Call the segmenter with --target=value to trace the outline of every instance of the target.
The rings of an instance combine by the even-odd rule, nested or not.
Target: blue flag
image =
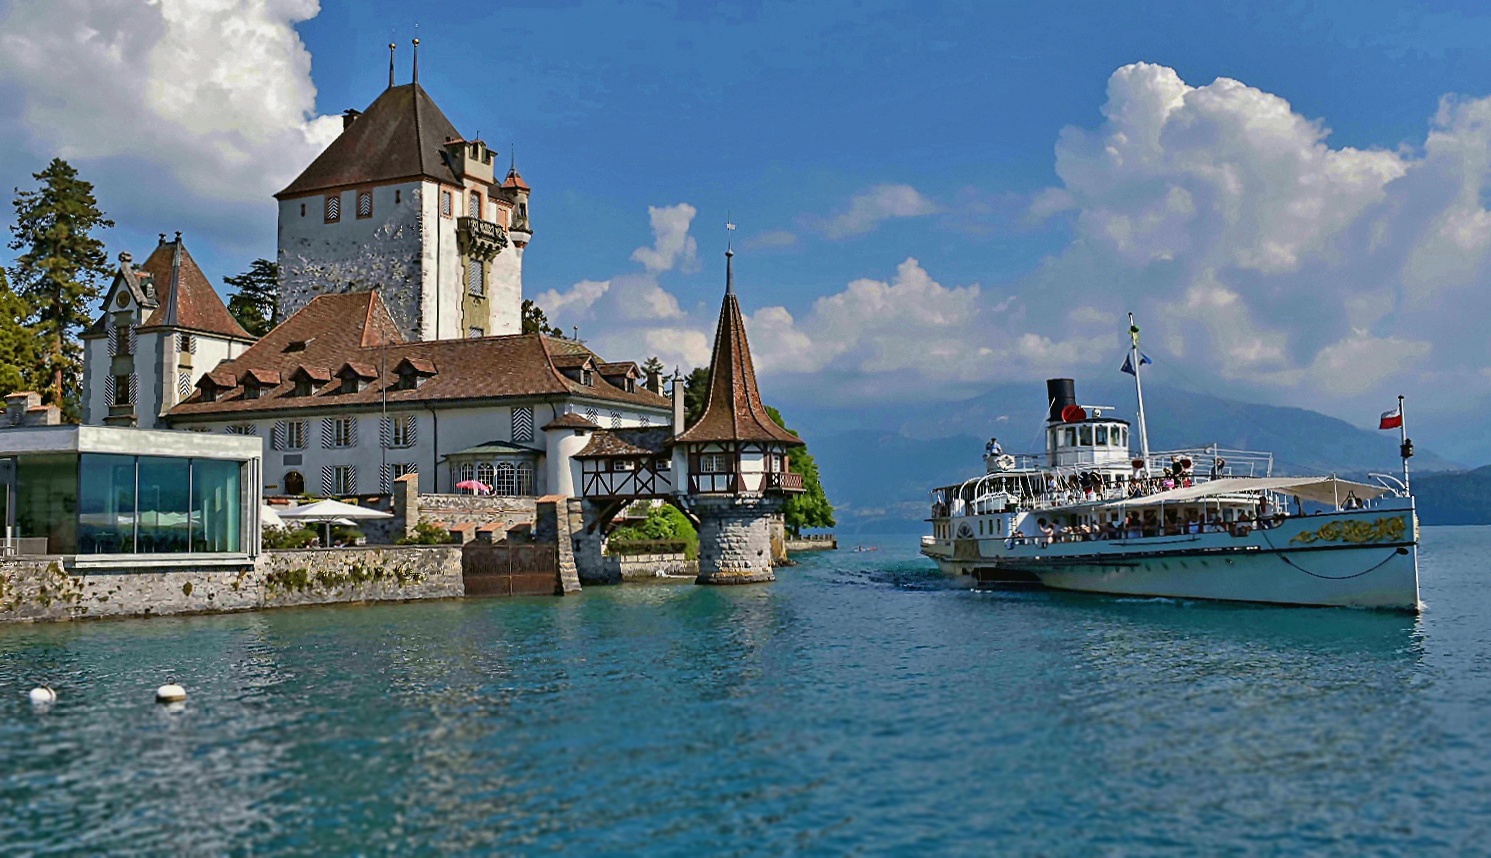
[[[1132,362],[1132,353],[1126,359],[1120,371],[1132,375],[1137,375]],[[1140,351],[1140,356],[1139,365],[1142,366],[1148,364],[1152,364],[1152,360]]]

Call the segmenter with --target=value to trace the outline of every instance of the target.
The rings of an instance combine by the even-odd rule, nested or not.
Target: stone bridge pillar
[[[699,521],[699,573],[696,584],[743,584],[773,581],[772,520],[782,509],[783,499],[774,496],[701,495],[691,498],[691,507]]]

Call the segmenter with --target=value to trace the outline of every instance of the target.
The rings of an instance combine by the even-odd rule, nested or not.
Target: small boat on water
[[[1271,453],[1208,447],[1159,452],[1148,450],[1139,371],[1144,362],[1131,316],[1132,348],[1123,369],[1135,376],[1140,454],[1129,453],[1129,423],[1110,414],[1112,407],[1079,405],[1072,379],[1047,380],[1049,413],[1043,431],[1044,453],[1008,455],[993,440],[986,449],[984,473],[931,491],[931,534],[922,537],[921,551],[945,572],[970,576],[981,586],[1032,584],[1067,590],[1139,596],[1418,610],[1417,521],[1406,468],[1413,445],[1402,435],[1403,478],[1373,473],[1375,484],[1323,476],[1275,476]],[[1398,411],[1384,415],[1383,426],[1401,426],[1401,398]]]

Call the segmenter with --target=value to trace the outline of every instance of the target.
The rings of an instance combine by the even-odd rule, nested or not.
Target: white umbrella
[[[279,514],[281,518],[309,522],[320,522],[326,525],[325,545],[330,546],[330,528],[332,523],[341,524],[344,520],[349,527],[354,524],[355,520],[386,519],[394,518],[393,514],[328,499],[301,506],[291,508]]]
[[[283,527],[284,523],[280,516],[274,509],[267,505],[261,505],[261,528],[276,527]]]

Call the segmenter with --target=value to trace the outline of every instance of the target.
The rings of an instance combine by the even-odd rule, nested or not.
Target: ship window
[[[1070,447],[1076,446],[1076,431],[1075,427],[1069,427],[1065,429],[1064,437],[1065,446]]]
[[[1095,429],[1095,443],[1100,446],[1108,444],[1108,426],[1097,426]]]
[[[1085,447],[1093,445],[1093,438],[1092,427],[1089,425],[1084,425],[1080,427],[1080,444]]]

